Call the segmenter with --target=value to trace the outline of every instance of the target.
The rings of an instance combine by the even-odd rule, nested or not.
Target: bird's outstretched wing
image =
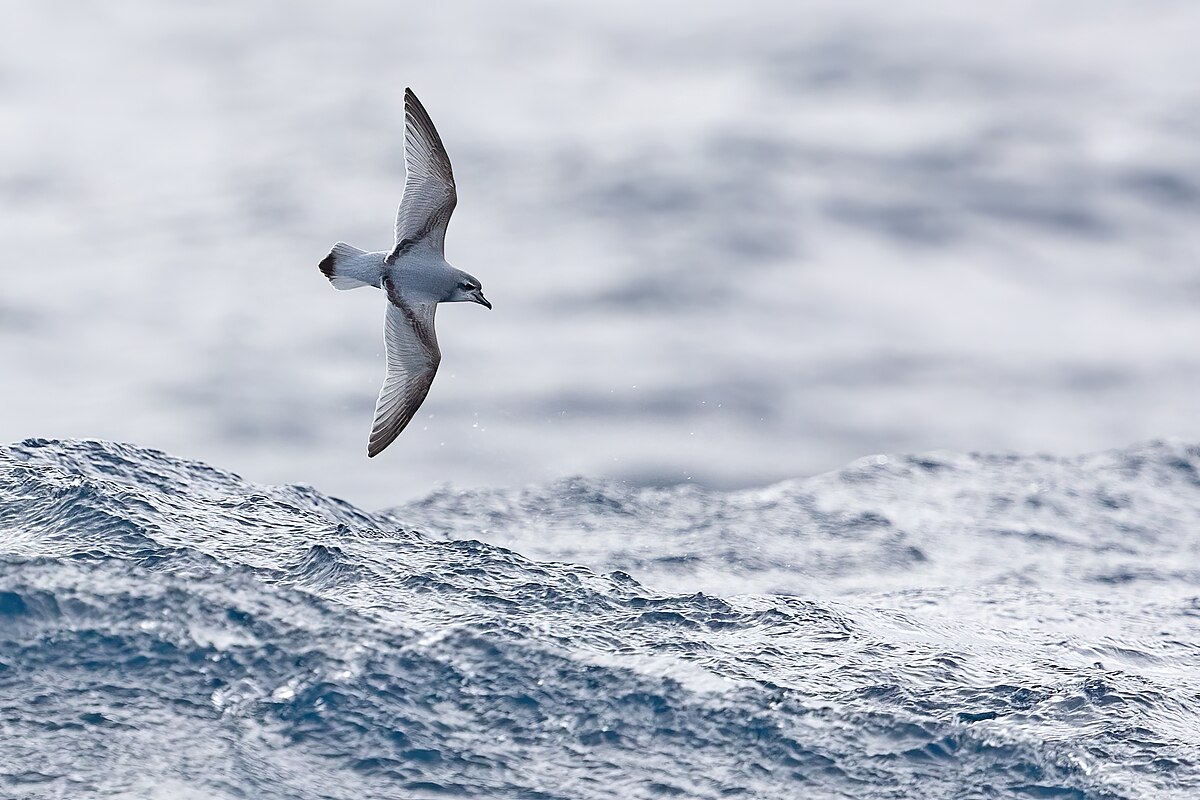
[[[404,191],[397,215],[394,247],[385,260],[390,265],[401,255],[426,238],[439,254],[444,253],[444,241],[448,222],[457,202],[457,195],[451,165],[441,140],[428,114],[412,90],[406,88],[404,97],[405,113],[405,149],[406,179]]]
[[[385,336],[387,372],[377,403],[368,446],[368,457],[374,457],[389,445],[409,423],[428,394],[441,359],[434,328],[435,303],[411,304],[397,292],[389,279],[384,279],[389,301],[385,321]]]

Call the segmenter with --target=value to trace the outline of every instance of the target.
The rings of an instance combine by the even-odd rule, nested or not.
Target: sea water
[[[1192,798],[1200,791],[1200,446],[1155,441],[1083,457],[935,453],[864,458],[830,474],[731,493],[684,486],[657,490],[581,478],[518,489],[438,492],[408,505],[373,514],[304,485],[258,486],[224,470],[135,446],[93,441],[32,440],[0,449],[0,795],[16,798],[563,798]]]

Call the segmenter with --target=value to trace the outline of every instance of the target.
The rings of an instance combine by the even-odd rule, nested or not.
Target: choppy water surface
[[[306,486],[258,486],[219,469],[127,445],[31,440],[0,451],[0,794],[18,798],[486,798],[1187,798],[1200,791],[1200,446],[1157,442],[1079,458],[938,454],[864,459],[828,475],[732,493],[693,488],[641,489],[606,481],[571,480],[522,490],[440,493],[384,513],[368,513]]]

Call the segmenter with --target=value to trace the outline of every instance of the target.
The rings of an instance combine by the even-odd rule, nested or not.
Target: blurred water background
[[[849,2],[633,3],[148,2],[80,2],[5,3],[0,36],[0,270],[0,440],[81,436],[140,442],[274,483],[305,482],[371,508],[421,496],[438,485],[503,487],[579,473],[654,485],[689,481],[726,489],[830,470],[865,453],[944,449],[1085,452],[1156,436],[1200,437],[1195,397],[1200,389],[1200,100],[1194,58],[1200,7],[1188,2],[863,3]],[[374,291],[334,293],[315,267],[335,239],[386,249],[403,178],[401,92],[413,85],[437,122],[455,166],[461,200],[448,235],[447,258],[481,278],[496,311],[450,305],[438,315],[444,362],[421,416],[381,459],[367,461],[364,443],[382,371],[382,297]]]

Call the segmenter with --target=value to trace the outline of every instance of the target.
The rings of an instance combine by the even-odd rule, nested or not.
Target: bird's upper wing
[[[434,328],[435,303],[412,304],[396,291],[390,280],[384,280],[389,299],[385,323],[387,374],[377,402],[367,453],[372,458],[389,445],[409,423],[427,395],[441,359]]]
[[[404,98],[405,110],[405,149],[406,179],[403,196],[398,210],[395,231],[395,246],[387,258],[387,263],[391,263],[415,244],[427,238],[439,254],[443,252],[446,229],[451,215],[457,203],[457,196],[451,165],[441,140],[427,112],[411,89],[406,89]]]

